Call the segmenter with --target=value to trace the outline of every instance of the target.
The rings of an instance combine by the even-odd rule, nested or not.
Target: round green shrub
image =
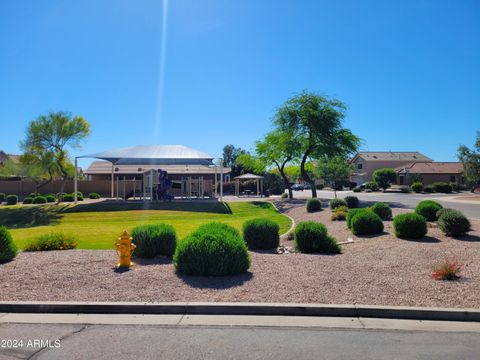
[[[315,198],[311,198],[307,200],[306,207],[307,212],[316,212],[321,210],[321,203],[319,199]]]
[[[393,224],[395,235],[400,238],[407,239],[416,239],[424,237],[427,233],[427,225],[424,217],[418,214],[414,213],[398,214],[393,220]]]
[[[379,186],[376,182],[372,181],[368,182],[367,182],[365,186],[367,190],[368,189],[372,191],[377,191],[379,190]]]
[[[38,196],[34,198],[33,199],[33,203],[36,204],[43,204],[47,203],[47,201],[46,197],[42,196]]]
[[[350,226],[353,234],[358,235],[372,235],[382,233],[384,228],[383,223],[381,219],[378,215],[371,211],[364,211],[356,214],[351,220]]]
[[[413,182],[411,186],[412,190],[416,193],[422,193],[423,189],[423,184],[420,182]]]
[[[65,235],[64,233],[56,232],[44,234],[39,236],[29,243],[24,247],[24,251],[30,252],[33,251],[43,251],[62,250],[66,250],[73,249],[77,247],[78,241],[77,237],[70,235]]]
[[[179,242],[173,258],[174,264],[178,272],[189,275],[204,276],[223,276],[239,274],[247,271],[250,265],[250,259],[245,241],[240,236],[237,230],[227,225],[223,227],[218,226],[218,223],[212,223],[201,226],[201,228]]]
[[[438,210],[436,214],[437,219],[438,219],[444,214],[451,211],[456,211],[456,210],[449,208],[443,208],[439,210]]]
[[[88,195],[89,199],[99,199],[101,198],[100,194],[94,192],[92,193],[91,193]]]
[[[56,196],[53,194],[49,194],[45,196],[46,199],[48,203],[52,203],[56,202]]]
[[[16,195],[7,195],[6,198],[7,205],[13,205],[17,204],[18,200],[18,196]]]
[[[22,203],[25,204],[32,204],[33,202],[33,198],[31,197],[28,197],[24,198],[24,199]]]
[[[0,202],[1,204],[4,200],[5,201],[6,194],[4,193],[0,193]]]
[[[349,209],[349,210],[346,216],[347,226],[350,230],[351,226],[351,221],[354,216],[360,212],[371,211],[369,208],[356,208],[352,209]]]
[[[432,184],[434,191],[440,193],[451,193],[452,191],[452,187],[449,183],[443,182],[436,182]]]
[[[171,256],[174,254],[176,248],[177,240],[175,229],[170,224],[150,224],[148,225],[143,225],[135,227],[132,232],[133,243],[137,246],[134,252],[134,256],[142,258],[151,258],[158,255]]]
[[[4,226],[0,226],[0,263],[4,263],[8,262],[12,260],[16,257],[17,253],[17,248],[13,242],[10,232]]]
[[[361,192],[361,188],[359,187],[354,187],[353,190],[353,192],[357,193]]]
[[[72,194],[64,194],[62,198],[62,201],[65,202],[73,202],[74,200],[74,195]]]
[[[323,224],[311,221],[305,221],[298,224],[295,229],[295,245],[298,250],[304,253],[340,253],[341,249],[334,238],[327,233],[327,228]]]
[[[330,209],[334,210],[335,209],[338,207],[343,206],[347,206],[347,204],[345,200],[338,198],[337,198],[329,201],[329,205]]]
[[[83,201],[84,199],[83,193],[79,191],[77,191],[77,201]],[[70,194],[74,197],[75,193]]]
[[[350,208],[358,208],[359,204],[359,199],[355,196],[346,196],[344,199],[349,209]]]
[[[39,192],[34,192],[30,193],[27,197],[29,197],[33,199],[34,198],[41,195]]]
[[[436,221],[437,219],[437,215],[436,215],[439,210],[443,208],[443,206],[437,202],[436,202],[432,200],[424,200],[417,204],[416,208],[415,209],[415,213],[416,213],[422,216],[428,221]]]
[[[389,205],[385,203],[381,202],[376,202],[371,208],[372,211],[376,214],[383,220],[390,220],[392,217],[392,211]]]
[[[439,227],[445,235],[450,236],[456,237],[465,235],[470,230],[471,226],[470,222],[460,211],[449,209],[441,214],[437,222]]]
[[[423,191],[426,193],[433,193],[434,191],[434,190],[433,186],[429,185],[425,186],[424,185]]]
[[[280,238],[279,233],[279,225],[275,222],[267,218],[256,218],[248,221],[244,223],[243,228],[243,237],[249,249],[274,249],[278,247]]]

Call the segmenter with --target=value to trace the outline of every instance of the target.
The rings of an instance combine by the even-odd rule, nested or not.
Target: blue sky
[[[93,132],[77,155],[137,144],[183,144],[220,156],[223,145],[229,143],[248,149],[268,131],[276,108],[291,95],[306,89],[334,96],[344,101],[349,107],[345,125],[364,140],[363,150],[420,151],[438,161],[455,161],[456,147],[462,143],[473,145],[476,130],[480,129],[480,2],[473,0],[350,1],[218,0],[135,1],[131,0],[31,1],[3,0],[0,4],[0,95],[1,149],[16,153],[28,121],[51,110],[66,110],[83,116],[91,123]]]

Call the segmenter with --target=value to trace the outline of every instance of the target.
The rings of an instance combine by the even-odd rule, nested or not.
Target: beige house
[[[393,169],[410,164],[414,162],[432,162],[433,160],[418,152],[378,152],[362,151],[364,152],[359,152],[349,161],[353,166],[353,171],[350,180],[358,185],[372,180],[372,175],[375,170],[381,168],[391,168]]]
[[[14,162],[19,162],[19,155],[14,155],[5,153],[3,150],[0,150],[0,166],[4,164],[7,160],[11,160]]]
[[[412,182],[419,180],[425,185],[429,185],[435,182],[445,182],[450,183],[465,184],[465,179],[463,175],[464,169],[463,164],[459,162],[416,162],[398,167],[394,170],[397,172],[397,185],[411,185]]]

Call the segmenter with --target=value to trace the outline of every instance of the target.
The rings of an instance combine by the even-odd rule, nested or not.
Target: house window
[[[450,182],[456,182],[456,177],[454,176],[450,176]]]
[[[357,165],[357,169],[359,169],[359,170],[363,168],[363,164],[359,163]]]

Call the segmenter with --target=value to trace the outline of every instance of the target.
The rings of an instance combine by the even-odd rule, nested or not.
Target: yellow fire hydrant
[[[128,232],[124,231],[120,236],[116,245],[117,252],[119,256],[119,262],[116,267],[129,267],[133,265],[133,262],[131,262],[131,258],[136,246],[132,241],[132,238]]]

